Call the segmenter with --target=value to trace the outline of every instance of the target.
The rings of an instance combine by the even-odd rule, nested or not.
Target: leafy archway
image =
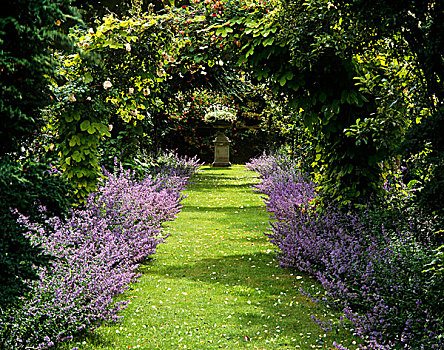
[[[55,118],[56,130],[62,130],[63,139],[58,142],[66,177],[77,180],[87,192],[93,188],[98,174],[96,156],[100,139],[108,134],[108,124],[134,125],[133,132],[146,136],[147,144],[157,144],[168,128],[166,111],[180,112],[183,108],[177,94],[190,96],[198,89],[218,92],[240,101],[246,92],[261,91],[272,104],[282,103],[291,109],[290,114],[278,116],[285,129],[299,130],[296,137],[311,146],[306,162],[327,194],[346,203],[359,201],[379,192],[383,179],[382,162],[394,154],[406,130],[432,113],[441,102],[435,92],[425,88],[422,70],[414,50],[402,33],[402,26],[383,31],[374,23],[369,27],[365,16],[355,8],[341,2],[316,1],[283,3],[279,1],[222,1],[204,0],[180,7],[166,7],[161,12],[145,11],[135,5],[128,18],[120,19],[112,15],[106,16],[95,29],[77,31],[73,34],[83,51],[75,55],[63,57],[60,72],[68,79],[57,92],[61,106]],[[432,6],[426,16],[431,22],[436,21],[437,8]],[[433,25],[423,29],[434,31]]]
[[[61,157],[61,165],[66,177],[81,186],[80,196],[93,190],[99,171],[98,153],[101,140],[110,136],[114,125],[132,125],[131,133],[145,134],[147,142],[156,145],[166,128],[165,118],[185,109],[182,103],[198,91],[213,91],[234,101],[240,101],[245,93],[251,91],[250,83],[235,61],[236,53],[226,54],[229,28],[226,24],[219,24],[222,19],[219,2],[198,4],[194,7],[167,8],[160,13],[143,12],[135,8],[130,17],[120,19],[113,15],[108,16],[94,29],[76,29],[72,35],[80,49],[78,53],[71,55],[61,55],[59,71],[61,79],[53,82],[53,92],[59,102],[52,107],[50,123],[59,138],[55,140],[55,147]],[[184,99],[178,98],[185,95],[189,97]]]

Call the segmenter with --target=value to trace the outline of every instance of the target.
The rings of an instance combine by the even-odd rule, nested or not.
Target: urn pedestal
[[[229,160],[229,146],[230,142],[231,142],[223,132],[219,132],[216,137],[213,141],[215,147],[214,150],[214,161],[212,164],[213,167],[230,167],[231,165],[230,161]]]

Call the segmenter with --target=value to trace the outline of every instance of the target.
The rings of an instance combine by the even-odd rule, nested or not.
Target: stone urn
[[[230,167],[231,165],[229,158],[229,147],[230,141],[224,133],[221,131],[217,133],[216,137],[213,141],[215,147],[214,150],[214,161],[212,164],[213,167]]]
[[[229,121],[219,120],[212,123],[213,128],[218,129],[218,130],[223,131],[229,128],[233,124]]]
[[[236,120],[236,116],[232,113],[226,110],[222,109],[218,109],[208,113],[205,115],[204,120],[208,123],[212,125],[212,127],[218,130],[216,137],[213,141],[215,147],[214,150],[214,161],[212,164],[213,167],[227,167],[231,166],[229,159],[229,147],[230,141],[224,133],[224,129],[225,130],[232,126],[234,121]]]

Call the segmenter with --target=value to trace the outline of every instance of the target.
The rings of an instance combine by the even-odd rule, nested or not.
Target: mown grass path
[[[268,215],[260,195],[250,189],[257,180],[255,173],[244,171],[244,166],[234,166],[230,168],[215,168],[203,167],[187,191],[183,210],[175,221],[168,224],[167,232],[171,233],[166,244],[161,245],[154,259],[141,267],[141,282],[128,292],[132,301],[123,313],[124,319],[121,324],[105,326],[95,331],[93,336],[78,344],[79,348],[116,349],[293,349],[331,348],[333,340],[341,343],[344,334],[332,332],[326,335],[311,319],[311,314],[322,314],[326,312],[300,294],[299,288],[312,285],[312,279],[291,270],[281,268],[274,257],[273,247],[264,236],[268,226]]]

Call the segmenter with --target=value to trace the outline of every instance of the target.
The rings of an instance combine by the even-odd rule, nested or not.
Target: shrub
[[[319,208],[314,184],[304,178],[292,161],[281,161],[264,156],[259,160],[250,161],[249,168],[261,169],[262,183],[255,188],[268,196],[265,199],[268,210],[272,213],[271,232],[266,235],[278,248],[278,255],[281,265],[298,269],[314,275],[325,290],[321,301],[344,311],[344,317],[352,322],[356,332],[366,340],[368,348],[399,348],[438,349],[444,345],[442,335],[444,331],[442,313],[444,296],[441,287],[444,282],[441,274],[431,271],[424,271],[424,267],[433,264],[430,246],[418,241],[407,223],[392,223],[384,225],[380,208],[374,209],[370,206],[359,211],[352,209],[338,209],[335,203]]]
[[[0,317],[1,348],[15,349],[32,348],[44,349],[67,339],[87,328],[95,327],[105,321],[119,319],[118,312],[127,305],[127,300],[115,301],[115,297],[129,288],[131,283],[137,282],[137,264],[154,254],[158,244],[165,241],[166,236],[162,231],[162,223],[173,219],[180,210],[182,196],[179,191],[183,189],[183,181],[175,182],[171,187],[164,172],[164,179],[146,178],[140,181],[136,180],[132,171],[120,168],[114,173],[105,172],[105,178],[96,192],[90,195],[85,204],[84,208],[72,210],[71,215],[66,221],[56,218],[47,219],[47,225],[53,229],[49,232],[45,226],[32,224],[23,216],[21,221],[34,229],[27,234],[34,245],[40,245],[44,253],[53,256],[50,268],[42,267],[38,269],[39,281],[26,281],[32,291],[20,300],[19,307],[2,310]],[[46,211],[42,207],[42,216]],[[175,173],[174,177],[181,177]]]
[[[181,156],[174,151],[170,150],[171,151],[164,151],[154,158],[146,157],[142,160],[136,159],[132,167],[137,175],[137,177],[142,179],[150,176],[163,181],[167,181],[170,183],[175,179],[182,179],[182,185],[185,186],[185,184],[191,176],[197,172],[199,168],[203,165],[197,157]]]
[[[169,177],[174,176],[187,177],[187,178],[196,173],[199,168],[202,164],[196,156],[192,157],[184,156],[180,156],[175,152],[170,150],[162,153],[154,160],[155,167],[156,168],[152,169],[154,175],[158,177]]]
[[[268,155],[266,151],[263,151],[262,155],[255,158],[250,159],[245,165],[246,169],[252,171],[258,172],[261,176],[263,178],[267,177],[271,170],[279,168],[279,165],[283,162],[279,162],[278,156],[270,153]]]

